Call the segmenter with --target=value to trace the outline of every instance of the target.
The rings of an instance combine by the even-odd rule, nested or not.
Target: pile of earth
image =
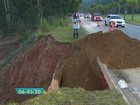
[[[85,37],[72,44],[59,42],[55,41],[55,39],[50,36],[41,38],[37,42],[30,45],[28,49],[20,55],[15,58],[11,64],[5,66],[0,72],[0,102],[6,101],[7,102],[12,100],[21,102],[25,98],[28,96],[20,96],[15,94],[15,87],[43,87],[47,89],[51,83],[52,79],[59,81],[59,87],[79,87],[84,88],[87,90],[96,90],[107,89],[108,85],[106,81],[99,65],[97,61],[98,56],[102,63],[107,64],[108,67],[112,69],[119,69],[136,67],[140,67],[140,43],[138,40],[129,38],[129,37],[120,31],[116,30],[118,31],[114,31],[106,33],[99,32],[94,34],[88,35]],[[54,71],[55,72],[54,79],[53,76]]]
[[[138,40],[130,38],[122,32],[118,30],[114,31],[105,33],[100,32],[86,36],[86,37],[74,43],[73,46],[74,47],[80,48],[80,50],[61,62],[57,67],[56,70],[55,75],[50,87],[49,88],[50,90],[55,88],[55,86],[64,87],[80,87],[84,88],[88,90],[95,90],[106,89],[109,87],[108,86],[105,79],[103,73],[102,75],[101,69],[98,63],[97,62],[97,58],[98,56],[102,63],[107,64],[108,68],[113,69],[122,69],[127,68],[140,67],[140,43]],[[53,83],[54,79],[56,81]]]
[[[140,67],[140,41],[136,39],[131,38],[125,34],[121,31],[117,30],[109,32],[105,33],[100,32],[93,34],[92,34],[80,40],[73,44],[73,46],[79,47],[84,51],[86,55],[89,59],[91,61],[97,57],[94,56],[98,56],[103,63],[108,65],[107,66],[111,69],[118,69],[131,68]]]

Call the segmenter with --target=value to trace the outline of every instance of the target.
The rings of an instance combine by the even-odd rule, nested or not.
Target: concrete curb
[[[107,65],[102,63],[99,58],[98,56],[97,59],[97,60],[102,72],[103,72],[105,78],[107,83],[108,83],[110,89],[115,89],[113,88],[117,89],[120,94],[122,94],[122,96],[125,101],[128,105],[130,105],[129,101],[128,100],[120,88],[115,81],[113,77],[110,72],[110,71],[107,66]]]

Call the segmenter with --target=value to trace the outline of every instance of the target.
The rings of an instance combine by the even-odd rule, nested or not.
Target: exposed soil
[[[84,50],[86,54],[90,61],[92,61],[92,58],[93,60],[95,56],[98,56],[103,63],[107,64],[108,67],[112,69],[122,69],[127,68],[140,67],[140,41],[131,38],[126,35],[121,31],[117,30],[113,31],[105,33],[100,32],[93,34],[90,35],[80,40],[75,43],[74,42],[74,46],[80,47],[83,51]]]
[[[46,37],[48,38],[42,38],[37,42],[30,46],[26,51],[26,52],[21,55],[17,56],[18,57],[14,60],[13,60],[12,64],[7,65],[4,69],[0,71],[0,82],[1,86],[0,91],[0,102],[4,101],[8,102],[9,100],[13,100],[20,101],[27,97],[28,96],[19,96],[15,94],[15,90],[13,90],[17,87],[43,87],[45,88],[49,86],[52,79],[52,76],[56,67],[57,63],[68,56],[69,56],[70,53],[75,53],[70,51],[71,46],[70,44],[58,42],[54,40],[51,36]]]
[[[94,59],[91,63],[88,57],[86,56],[85,52],[81,50],[82,51],[80,51],[66,59],[59,64],[56,70],[54,79],[59,81],[60,87],[81,87],[87,90],[101,90],[109,88],[104,77],[104,76],[98,63],[97,64],[97,59]]]
[[[119,69],[136,67],[140,67],[140,43],[138,40],[130,38],[120,31],[116,30],[108,33],[104,33],[100,32],[86,36],[86,37],[72,44],[58,42],[50,36],[46,38],[41,38],[38,42],[34,43],[22,54],[17,56],[15,60],[10,64],[4,67],[4,69],[0,71],[0,102],[6,101],[7,102],[12,100],[17,101],[21,101],[28,96],[19,96],[15,94],[14,88],[19,87],[43,87],[47,90],[51,82],[54,71],[55,73],[54,79],[58,80],[61,87],[81,87],[87,90],[96,90],[107,89],[108,86],[97,62],[97,55],[103,63],[107,64],[108,67],[112,69]]]
[[[78,41],[73,44],[73,47],[77,47],[81,49],[80,51],[71,56],[60,63],[56,69],[56,72],[54,78],[56,80],[58,80],[60,87],[82,87],[88,90],[106,89],[108,86],[103,75],[97,62],[97,55],[100,59],[100,60],[110,68],[120,69],[127,68],[140,67],[140,43],[138,40],[130,38],[120,31],[116,30],[118,31],[113,31],[108,33],[104,33],[100,32],[86,36],[86,37]]]

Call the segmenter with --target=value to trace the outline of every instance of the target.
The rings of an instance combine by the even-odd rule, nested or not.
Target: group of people
[[[78,31],[80,27],[80,24],[79,23],[81,22],[77,13],[75,12],[72,18],[73,26],[73,35],[74,39],[78,39],[79,35]]]

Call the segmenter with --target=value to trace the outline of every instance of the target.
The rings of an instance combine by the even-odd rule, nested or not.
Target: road
[[[100,22],[100,27],[97,27],[97,22],[94,22],[89,20],[83,19],[81,23],[82,27],[86,30],[88,30],[87,34],[88,32],[88,34],[93,33],[95,33],[99,31],[105,32],[109,32],[108,31],[109,26],[105,26],[104,24],[104,20],[103,22]],[[125,28],[119,27],[118,29],[123,31],[123,32],[129,36],[129,37],[138,39],[140,42],[140,26],[138,26],[130,24],[126,24]]]

